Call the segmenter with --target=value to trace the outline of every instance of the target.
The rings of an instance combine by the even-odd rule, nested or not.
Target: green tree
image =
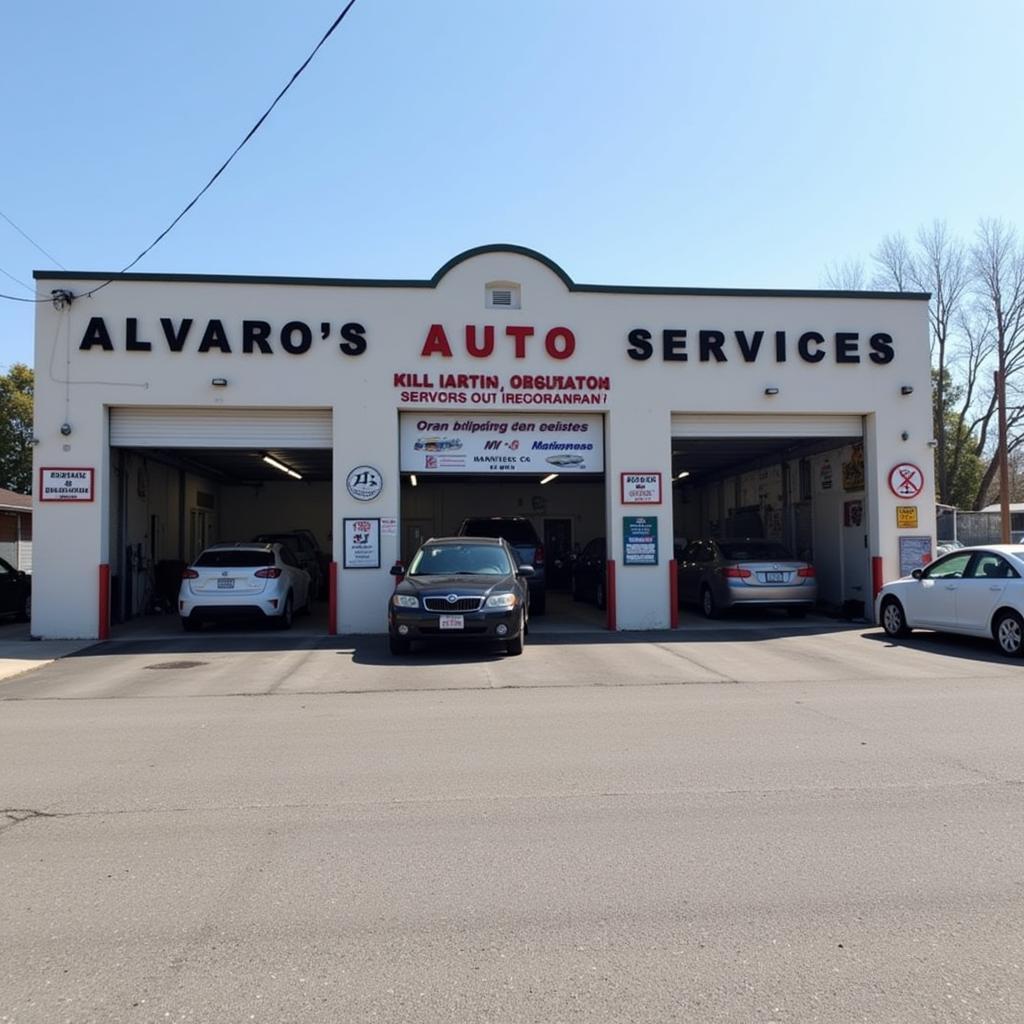
[[[22,493],[32,493],[32,454],[34,375],[32,369],[25,364],[14,363],[6,374],[0,374],[0,487]]]
[[[936,480],[945,482],[936,495],[939,501],[963,509],[979,507],[976,503],[987,463],[979,454],[979,441],[957,410],[963,399],[964,387],[954,384],[948,370],[942,373],[933,367],[932,377],[933,412],[935,436],[943,438],[945,443],[936,448]]]

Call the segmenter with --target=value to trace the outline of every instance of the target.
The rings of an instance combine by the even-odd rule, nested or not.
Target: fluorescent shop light
[[[559,474],[553,473],[546,476],[540,480],[540,484],[543,485],[548,483],[556,479]]]
[[[263,461],[274,468],[296,479],[302,479],[301,475],[277,460],[268,455],[263,455]]]

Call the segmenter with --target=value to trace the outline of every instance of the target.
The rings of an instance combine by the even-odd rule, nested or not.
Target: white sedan
[[[248,617],[270,622],[282,629],[290,629],[295,610],[310,611],[310,575],[298,565],[289,547],[280,543],[254,543],[215,544],[207,548],[183,571],[177,608],[185,631],[197,631],[206,620]]]
[[[1017,657],[1024,654],[1024,544],[996,545],[960,548],[947,554],[921,569],[915,569],[911,575],[884,585],[877,598],[878,618],[886,633],[893,637],[903,637],[916,627],[994,639],[1004,655]]]

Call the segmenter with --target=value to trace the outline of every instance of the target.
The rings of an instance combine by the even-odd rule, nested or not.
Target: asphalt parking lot
[[[382,637],[333,638],[235,630],[132,638],[96,645],[0,682],[0,906],[0,1021],[9,1021],[697,1021],[1019,1021],[1024,1019],[1024,909],[1020,881],[1024,835],[1024,665],[1000,658],[986,643],[921,634],[895,644],[866,623],[772,620],[712,624],[660,634],[536,633],[521,657],[452,646],[392,659]],[[0,655],[19,643],[0,634]]]

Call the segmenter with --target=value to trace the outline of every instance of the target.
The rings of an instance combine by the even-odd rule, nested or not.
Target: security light
[[[553,473],[544,477],[540,480],[540,484],[543,485],[548,483],[556,479],[559,474]]]

